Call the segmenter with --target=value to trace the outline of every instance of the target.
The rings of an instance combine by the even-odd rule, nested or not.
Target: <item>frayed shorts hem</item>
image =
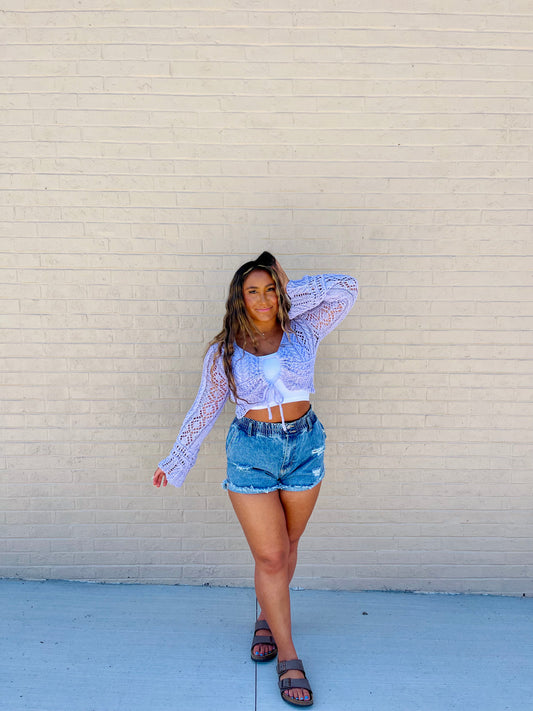
[[[285,485],[280,483],[274,486],[266,488],[246,487],[239,487],[234,485],[227,479],[221,483],[221,487],[226,490],[236,493],[253,494],[270,493],[279,490],[298,492],[296,491],[305,491],[310,490],[317,486],[323,479],[325,475],[324,471],[311,485],[301,486],[293,485],[295,486]]]

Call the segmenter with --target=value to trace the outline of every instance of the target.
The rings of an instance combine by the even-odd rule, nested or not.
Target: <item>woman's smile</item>
[[[262,329],[271,321],[277,321],[278,305],[278,299],[276,290],[276,286],[270,274],[263,270],[258,269],[252,271],[245,280],[243,286],[243,296],[247,313],[252,322],[256,321],[261,324]],[[264,318],[268,318],[266,323]]]

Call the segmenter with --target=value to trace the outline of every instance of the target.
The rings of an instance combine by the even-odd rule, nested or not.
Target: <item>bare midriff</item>
[[[310,401],[299,401],[297,402],[287,403],[283,404],[283,412],[285,422],[296,420],[306,414],[310,407]],[[262,422],[282,422],[280,407],[277,405],[270,408],[272,416],[273,417],[269,418],[269,413],[267,408],[259,410],[250,410],[244,415],[247,417],[254,420]]]

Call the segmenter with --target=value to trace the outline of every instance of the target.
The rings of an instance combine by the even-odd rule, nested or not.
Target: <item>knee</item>
[[[300,539],[300,536],[296,537],[291,537],[289,541],[289,555],[293,555],[297,552]]]
[[[269,548],[256,555],[256,565],[262,569],[265,572],[272,574],[287,569],[289,557],[289,544],[285,547]]]

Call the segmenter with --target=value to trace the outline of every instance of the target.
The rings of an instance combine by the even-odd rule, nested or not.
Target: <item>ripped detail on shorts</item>
[[[325,430],[311,407],[303,417],[291,422],[285,422],[285,430],[281,423],[259,422],[246,417],[234,419],[229,429],[226,441],[227,467],[226,478],[222,484],[223,488],[239,493],[267,493],[277,490],[302,491],[310,489],[317,485],[324,477]]]

